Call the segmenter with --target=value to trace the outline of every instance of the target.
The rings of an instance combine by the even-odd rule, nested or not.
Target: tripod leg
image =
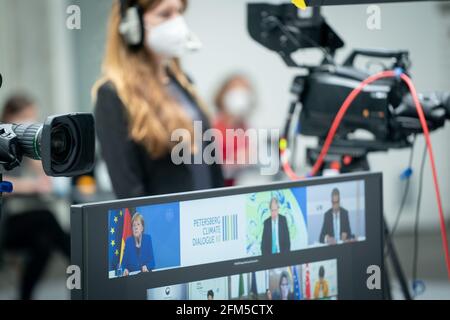
[[[406,278],[401,266],[399,259],[388,228],[384,218],[384,229],[385,241],[387,246],[388,254],[390,258],[396,275],[400,283],[401,289],[405,300],[412,300],[411,294],[410,294]],[[390,290],[390,285],[389,288]]]
[[[387,271],[386,265],[385,264],[385,269],[383,273],[384,289],[384,299],[387,300],[392,300],[392,294],[389,275]]]

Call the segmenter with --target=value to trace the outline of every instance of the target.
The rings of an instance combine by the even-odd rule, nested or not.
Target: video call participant
[[[319,272],[318,277],[319,275],[319,280],[316,281],[314,289],[314,297],[315,299],[324,298],[328,297],[329,293],[329,289],[328,282],[325,278],[325,268],[322,266],[319,267]]]
[[[105,55],[102,67],[102,77],[94,86],[96,128],[103,158],[106,162],[116,196],[120,198],[126,198],[212,188],[223,186],[224,182],[220,166],[215,164],[186,164],[176,165],[171,158],[171,151],[177,142],[171,141],[171,135],[177,129],[186,129],[190,134],[185,144],[191,147],[192,155],[196,152],[202,152],[205,145],[196,145],[193,133],[193,121],[201,121],[204,132],[211,127],[204,107],[187,77],[182,70],[178,59],[187,48],[197,46],[182,16],[187,6],[187,0],[145,0],[123,1],[126,5],[121,8],[120,1],[114,1],[109,23]],[[136,45],[132,45],[132,38],[139,34],[139,28],[133,32],[133,21],[125,21],[129,7],[137,6],[142,16],[142,30],[144,35]]]
[[[294,295],[292,291],[291,292],[291,287],[289,279],[289,277],[286,271],[282,271],[279,282],[279,292],[275,292],[274,295],[274,300],[294,300]]]
[[[0,233],[0,251],[26,253],[26,258],[20,272],[20,299],[25,300],[33,298],[33,293],[36,286],[41,279],[54,251],[60,251],[68,261],[70,257],[70,236],[62,228],[50,209],[50,205],[46,198],[51,194],[53,190],[51,178],[45,175],[40,161],[24,158],[21,165],[4,175],[4,179],[13,183],[14,189],[13,194],[4,194],[1,208],[4,214],[1,224]],[[24,95],[20,94],[9,97],[3,109],[0,121],[4,123],[35,123],[38,119],[38,110],[33,100]]]
[[[273,197],[270,202],[269,207],[271,214],[271,216],[264,221],[263,233],[262,236],[261,249],[262,255],[290,252],[290,238],[288,226],[286,217],[279,214],[279,202],[277,198]]]
[[[324,215],[324,219],[320,235],[319,241],[322,243],[331,244],[335,244],[339,242],[343,242],[351,240],[352,236],[350,224],[349,219],[348,211],[340,206],[340,193],[338,189],[334,188],[331,195],[332,202],[332,206]]]
[[[207,300],[214,300],[214,294],[213,290],[208,290],[207,295]]]
[[[265,296],[266,300],[273,300],[272,293],[270,289],[266,289],[266,291]]]
[[[126,238],[124,254],[122,262],[122,266],[124,269],[123,275],[128,276],[130,272],[148,272],[155,268],[155,262],[153,250],[152,240],[150,235],[144,233],[145,227],[144,219],[138,212],[133,215],[131,222],[132,224],[132,236]]]

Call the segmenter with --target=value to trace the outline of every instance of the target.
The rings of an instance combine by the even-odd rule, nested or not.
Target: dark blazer
[[[288,227],[286,217],[282,216],[283,215],[278,215],[278,233],[279,239],[280,253],[290,252],[290,239]],[[272,253],[272,233],[271,216],[264,221],[263,233],[261,245],[261,249],[262,255],[267,255]]]
[[[123,255],[122,267],[125,271],[126,268],[129,272],[141,271],[143,266],[145,265],[149,271],[155,268],[155,262],[152,241],[151,236],[143,233],[141,243],[141,248],[138,250],[136,247],[135,240],[133,236],[128,237],[125,242],[124,257]]]
[[[324,215],[324,219],[321,232],[319,241],[324,244],[325,240],[326,235],[330,236],[335,237],[334,233],[333,222],[333,210],[329,209]],[[348,211],[340,206],[340,233],[342,234],[343,232],[347,233],[349,239],[353,237],[351,233],[350,223],[349,220]]]
[[[143,146],[135,142],[129,138],[128,121],[125,107],[119,97],[112,83],[108,82],[99,87],[95,109],[96,130],[101,149],[101,154],[106,163],[115,193],[118,198],[129,198],[194,190],[194,183],[191,165],[186,164],[176,165],[172,162],[170,154],[158,159],[152,159]],[[214,164],[208,167],[211,171],[212,188],[223,187],[224,181],[220,165]],[[209,123],[203,113],[203,130],[209,129]]]

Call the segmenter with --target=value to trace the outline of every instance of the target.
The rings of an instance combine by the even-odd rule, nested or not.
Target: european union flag
[[[251,281],[251,292],[253,300],[258,298],[258,291],[257,286],[256,273],[254,272],[252,272]]]
[[[294,266],[292,267],[293,271],[293,275],[294,291],[295,298],[296,300],[300,300],[302,299],[302,295],[300,283],[300,279],[297,271],[298,267]]]

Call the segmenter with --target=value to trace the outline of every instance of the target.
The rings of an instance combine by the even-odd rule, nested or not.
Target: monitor
[[[81,271],[81,288],[72,290],[72,299],[176,299],[187,300],[224,299],[383,299],[382,289],[368,286],[368,280],[374,267],[383,270],[383,257],[382,176],[379,172],[315,178],[300,181],[276,183],[260,186],[226,188],[72,206],[71,219],[72,249],[72,264],[79,266]]]

